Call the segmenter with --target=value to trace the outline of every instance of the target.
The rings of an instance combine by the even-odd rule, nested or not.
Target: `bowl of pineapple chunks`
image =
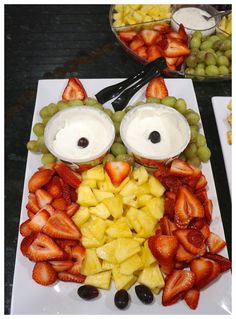
[[[152,254],[148,246],[148,238],[155,234],[156,228],[159,220],[163,217],[164,211],[164,198],[163,196],[165,189],[161,183],[154,177],[148,174],[147,170],[142,166],[130,171],[129,175],[123,180],[119,186],[114,186],[105,166],[99,165],[87,171],[82,174],[82,182],[77,190],[78,196],[79,209],[72,218],[75,224],[80,228],[82,235],[82,243],[86,250],[86,254],[81,269],[81,273],[86,276],[85,283],[103,289],[109,289],[113,280],[117,290],[124,289],[128,290],[136,281],[150,288],[153,293],[158,293],[164,286],[164,280],[156,260]]]

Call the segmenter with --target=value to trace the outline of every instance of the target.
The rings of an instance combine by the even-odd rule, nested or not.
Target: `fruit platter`
[[[205,138],[193,85],[191,79],[164,79],[159,77],[152,80],[134,95],[125,110],[114,112],[109,101],[102,106],[95,98],[96,93],[110,85],[119,83],[122,79],[91,79],[39,80],[30,140],[27,145],[28,153],[19,229],[11,308],[11,314],[181,314],[231,314],[231,263],[228,258],[227,247],[219,208],[210,161],[211,153]],[[145,140],[142,140],[142,128],[138,137],[143,150],[127,138],[136,132],[131,124],[138,121],[149,126],[149,131],[144,130]],[[156,121],[160,115],[165,124],[155,131],[152,118]],[[150,146],[158,148],[162,156],[156,157],[150,153]],[[78,126],[82,132],[74,138]],[[178,135],[174,128],[175,124],[178,128]],[[174,135],[176,143],[171,144]]]
[[[217,14],[217,10],[213,6],[203,5],[112,5],[110,11],[110,22],[111,28],[118,42],[125,50],[129,54],[134,58],[144,64],[154,60],[163,55],[166,59],[168,69],[166,71],[169,77],[186,77],[191,78],[196,81],[219,81],[231,79],[232,39],[231,32],[231,14],[221,17],[217,16],[211,19],[205,18]]]

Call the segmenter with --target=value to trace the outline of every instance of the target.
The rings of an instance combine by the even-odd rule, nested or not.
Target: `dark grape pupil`
[[[81,137],[78,141],[78,146],[84,148],[88,146],[89,142],[85,137]]]
[[[149,136],[150,141],[155,144],[160,142],[161,138],[160,133],[157,131],[152,131]]]

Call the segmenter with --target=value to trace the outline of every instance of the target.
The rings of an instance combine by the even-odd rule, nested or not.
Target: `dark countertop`
[[[39,79],[67,78],[72,75],[81,78],[125,78],[139,70],[140,64],[127,55],[119,45],[110,29],[108,16],[109,5],[5,5],[5,12],[5,213],[5,314],[10,312],[11,295],[19,221],[27,152],[25,145],[29,139],[37,87],[37,83]],[[197,98],[208,144],[212,152],[211,162],[229,251],[231,255],[231,202],[222,153],[211,101],[211,96],[231,96],[231,81],[212,83],[194,83]]]

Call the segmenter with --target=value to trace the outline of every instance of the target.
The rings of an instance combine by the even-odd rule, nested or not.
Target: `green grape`
[[[43,124],[44,123],[36,123],[33,128],[33,132],[34,132],[37,137],[38,135],[38,137],[43,135],[44,134],[44,130],[45,128]]]
[[[114,112],[110,109],[106,108],[104,108],[104,112],[111,118],[112,118]]]
[[[185,157],[184,153],[181,153],[179,157],[181,159],[185,161],[186,161],[186,155]]]
[[[43,155],[41,159],[42,164],[45,165],[56,162],[57,159],[50,153],[47,153],[43,154]]]
[[[198,48],[196,49],[200,48],[201,43],[201,39],[199,37],[193,36],[190,41],[190,47],[191,49]]]
[[[44,125],[46,125],[50,119],[50,117],[46,117],[48,118],[44,118],[42,122],[43,122]]]
[[[27,149],[32,152],[36,152],[35,153],[39,152],[38,145],[36,140],[32,140],[28,142],[27,145]]]
[[[184,115],[195,112],[193,110],[189,108],[190,109],[186,109],[186,112],[185,110]]]
[[[145,104],[145,102],[143,101],[139,101],[135,103],[134,106],[137,106]]]
[[[221,39],[216,35],[211,35],[213,36],[209,36],[207,39],[207,40],[212,42],[213,43]]]
[[[206,139],[204,135],[199,133],[197,137],[196,143],[197,147],[204,146],[206,145]]]
[[[98,103],[92,105],[90,106],[101,110],[104,111],[104,108],[102,104]]]
[[[75,100],[71,100],[67,103],[69,107],[70,106],[83,106],[84,105],[83,101],[76,99]]]
[[[192,143],[188,144],[188,145],[184,151],[184,154],[187,159],[191,159],[195,157],[196,157],[197,151],[198,151],[197,147],[195,143]]]
[[[189,55],[186,59],[186,65],[191,68],[193,68],[197,65],[198,59],[197,61],[197,56],[195,55],[191,55],[193,54]]]
[[[41,137],[38,137],[37,143],[39,151],[44,154],[48,153],[49,152],[44,142],[44,136],[39,136]]]
[[[42,108],[39,113],[42,119],[46,118],[50,116],[50,114],[49,110],[47,106],[46,106]]]
[[[116,136],[114,141],[120,143],[122,143],[122,139],[121,139],[120,135],[118,135]]]
[[[113,112],[112,119],[114,122],[121,122],[126,113],[124,112],[126,111],[118,111],[114,113]]]
[[[197,68],[205,68],[205,63],[203,62],[199,63],[198,63],[196,67]]]
[[[134,105],[130,105],[126,107],[125,110],[126,113],[133,109],[135,106]]]
[[[204,62],[205,58],[206,51],[200,51],[198,55],[197,54],[197,59],[198,63]]]
[[[197,157],[193,157],[195,158],[189,159],[187,161],[188,163],[194,166],[199,168],[201,164],[201,160]]]
[[[150,97],[146,99],[146,103],[153,103],[160,104],[161,102],[162,101],[158,98],[152,97]]]
[[[223,52],[219,50],[215,52],[217,58],[218,57],[223,55]]]
[[[186,67],[185,72],[188,76],[188,73],[190,75],[194,75],[195,71],[195,69],[193,68],[187,68]]]
[[[49,116],[53,116],[54,114],[58,112],[58,105],[54,103],[50,103],[47,107],[48,107],[48,110]]]
[[[114,142],[111,148],[111,153],[115,156],[122,154],[126,154],[127,152],[127,151],[124,145],[120,143],[115,142],[115,144]]]
[[[208,51],[205,55],[205,64],[208,65],[216,65],[216,60],[215,55],[209,52]]]
[[[114,122],[115,129],[116,135],[119,135],[120,131],[120,122]]]
[[[198,135],[198,131],[195,126],[190,126],[190,135],[191,133],[190,137],[191,135],[190,140],[192,142],[196,142],[197,140]]]
[[[92,106],[98,103],[97,99],[96,98],[86,97],[83,101],[84,105],[91,106]]]
[[[213,43],[210,41],[206,40],[202,42],[200,48],[202,50],[206,50],[212,48]]]
[[[219,74],[219,70],[217,66],[213,65],[210,65],[206,67],[205,71],[206,75],[213,76],[218,76]]]
[[[199,69],[198,66],[195,70],[196,77],[197,76],[204,76],[205,74],[205,69],[201,67]]]
[[[190,125],[198,124],[198,123],[200,119],[200,118],[199,114],[193,111],[192,112],[187,114],[185,112],[185,116],[187,120]]]
[[[175,103],[174,108],[179,112],[183,114],[184,114],[187,108],[187,105],[184,99],[180,98],[178,98]]]
[[[230,72],[228,67],[224,65],[220,65],[222,66],[219,66],[219,74],[222,75],[228,75]]]
[[[227,38],[225,34],[219,32],[217,35],[221,40],[223,40]]]
[[[219,50],[224,51],[232,49],[232,43],[229,39],[225,39],[225,41],[224,39],[219,47]]]
[[[198,48],[194,48],[192,49],[191,50],[191,55],[198,55],[200,51],[199,50]]]
[[[202,39],[202,35],[201,31],[195,31],[192,35],[192,37],[196,37],[201,39],[200,40]]]
[[[218,40],[214,42],[212,48],[215,50],[219,50],[220,47],[222,43],[222,40]]]
[[[68,104],[62,101],[59,101],[57,104],[59,112],[60,111],[68,107]]]
[[[115,156],[111,154],[107,154],[103,159],[103,164],[105,164],[107,162],[111,162],[115,160]]]
[[[230,61],[232,58],[232,51],[230,48],[228,51],[227,49],[224,53],[224,54]]]
[[[206,162],[210,159],[211,155],[211,153],[210,149],[206,146],[200,146],[197,150],[197,154],[201,161]]]
[[[176,102],[177,101],[175,97],[171,96],[167,96],[162,99],[161,100],[161,104],[163,104],[170,107],[174,107],[174,106]]]
[[[230,64],[229,60],[226,56],[222,55],[222,56],[217,57],[217,65],[220,66],[222,65],[229,66]]]
[[[127,162],[132,163],[134,160],[133,156],[129,154],[121,154],[117,156],[116,156],[115,160],[118,161],[129,161]]]

